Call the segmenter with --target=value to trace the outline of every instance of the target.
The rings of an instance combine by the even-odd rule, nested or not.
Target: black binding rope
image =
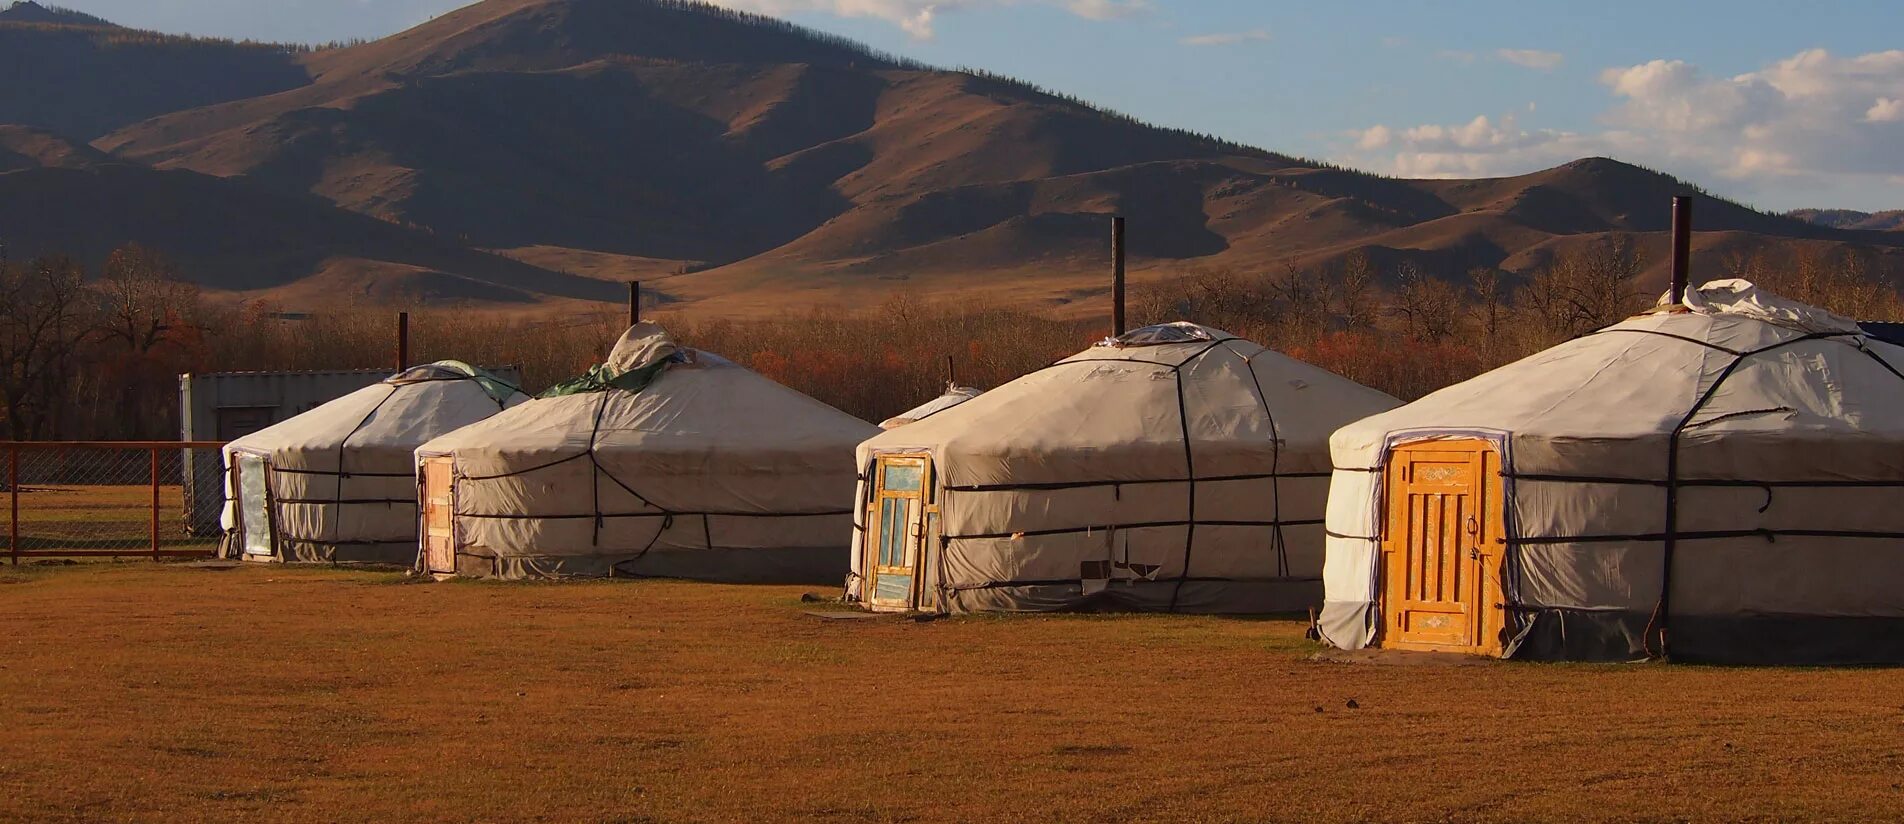
[[[1131,479],[1063,482],[984,484],[945,486],[948,491],[971,492],[1044,491],[1113,486],[1196,482],[1207,483],[1260,480],[1279,480],[1283,478],[1326,478],[1331,474],[1327,472],[1299,472],[1283,473],[1273,471],[1269,473],[1242,474],[1222,476],[1206,476],[1193,479],[1187,478]]]
[[[1280,456],[1282,445],[1277,424],[1266,395],[1254,370],[1253,359],[1270,350],[1265,349],[1244,359],[1244,367],[1250,376],[1260,403],[1270,426],[1272,453],[1271,471],[1272,495],[1272,519],[1277,525],[1273,527],[1272,548],[1276,555],[1278,575],[1286,577],[1289,573],[1286,542],[1282,529],[1280,510],[1281,489]],[[1311,473],[1319,476],[1327,473]]]
[[[1723,385],[1748,359],[1806,341],[1862,335],[1858,333],[1841,331],[1808,333],[1744,352],[1734,352],[1734,357],[1670,432],[1668,440],[1666,495],[1662,544],[1662,576],[1660,596],[1642,636],[1642,646],[1649,656],[1653,655],[1652,645],[1656,627],[1659,641],[1659,654],[1662,658],[1669,652],[1667,635],[1670,624],[1671,590],[1675,553],[1678,535],[1679,445],[1682,434]],[[1647,330],[1623,330],[1656,334],[1677,338],[1683,337]],[[1695,340],[1686,339],[1722,351],[1734,351]],[[1744,534],[1766,534],[1770,540],[1772,531],[1756,530]],[[1860,342],[1855,346],[1861,350],[1865,349]]]
[[[340,507],[344,500],[343,491],[344,480],[350,476],[345,467],[346,450],[349,440],[362,430],[384,405],[397,395],[400,390],[399,385],[390,385],[391,391],[374,405],[346,435],[338,444],[337,471],[330,530],[330,543],[336,544],[341,527],[342,512]]]
[[[1235,339],[1227,338],[1213,342],[1187,357],[1171,369],[1174,382],[1186,463],[1187,519],[1185,526],[1185,543],[1181,570],[1171,595],[1167,612],[1175,613],[1183,584],[1188,581],[1196,528],[1196,499],[1197,479],[1194,462],[1194,447],[1190,431],[1182,374],[1183,369],[1217,347]]]

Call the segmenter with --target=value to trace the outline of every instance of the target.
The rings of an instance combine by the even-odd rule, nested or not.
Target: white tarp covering
[[[417,549],[418,525],[413,450],[429,438],[487,418],[528,398],[512,387],[464,363],[446,361],[414,368],[233,441],[225,446],[227,504],[222,522],[229,536],[227,554],[238,554],[239,512],[244,511],[243,557],[312,562],[413,564]],[[243,495],[233,495],[231,468],[238,454],[250,456],[264,465],[266,477],[240,477]]]
[[[505,577],[656,576],[748,581],[837,581],[846,571],[844,549],[850,538],[854,446],[879,430],[871,425],[712,354],[679,347],[658,325],[642,322],[621,337],[598,375],[611,383],[535,400],[422,445],[416,460],[448,455],[454,461],[454,540],[459,572]]]
[[[1323,635],[1341,648],[1364,647],[1376,632],[1382,470],[1391,446],[1427,438],[1461,436],[1491,439],[1502,456],[1507,502],[1509,655],[1575,658],[1637,658],[1661,650],[1654,633],[1670,624],[1671,653],[1687,658],[1853,660],[1904,654],[1904,406],[1904,349],[1869,338],[1845,318],[1764,292],[1741,280],[1709,282],[1675,306],[1630,319],[1343,428],[1331,439],[1336,473],[1330,504]],[[1669,615],[1657,615],[1671,546]],[[1871,639],[1890,635],[1889,653]]]
[[[1318,603],[1323,555],[1322,518],[1328,480],[1327,435],[1341,424],[1399,404],[1393,397],[1215,329],[1180,322],[1135,330],[920,421],[888,431],[860,445],[857,458],[864,473],[879,454],[925,453],[933,464],[939,535],[929,537],[921,569],[937,607],[951,611],[1097,608],[1235,612],[1298,610]],[[862,556],[856,544],[847,596],[858,597]]]

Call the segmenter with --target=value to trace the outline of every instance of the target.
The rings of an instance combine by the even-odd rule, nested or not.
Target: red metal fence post
[[[153,560],[157,561],[161,559],[160,538],[160,473],[159,460],[160,450],[152,447],[149,451],[150,459],[151,505],[150,518],[150,538]]]
[[[8,485],[10,496],[10,538],[9,547],[12,565],[18,566],[20,555],[19,526],[19,445],[13,442],[9,447],[9,466]]]

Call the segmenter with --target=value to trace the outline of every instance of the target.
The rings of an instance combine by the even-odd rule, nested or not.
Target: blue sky
[[[1904,208],[1904,3],[1854,0],[1814,4],[1757,0],[1598,3],[1363,0],[1352,2],[1273,2],[1269,0],[722,0],[723,4],[770,13],[939,65],[980,67],[1019,77],[1151,120],[1281,151],[1407,176],[1474,176],[1528,172],[1591,153],[1608,155],[1668,170],[1762,207]],[[168,31],[306,42],[390,33],[462,4],[461,0],[62,0],[63,4],[131,25]]]

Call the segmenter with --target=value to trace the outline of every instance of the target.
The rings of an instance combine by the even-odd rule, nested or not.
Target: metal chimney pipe
[[[628,289],[628,315],[629,325],[632,326],[640,322],[640,295],[641,281],[630,281],[627,283]]]
[[[400,312],[397,321],[397,370],[401,372],[409,367],[409,312]]]
[[[1692,227],[1692,195],[1680,195],[1672,198],[1671,240],[1672,244],[1670,300],[1671,304],[1683,304],[1689,281],[1690,248]]]
[[[1126,331],[1125,244],[1125,217],[1115,215],[1112,219],[1112,252],[1114,272],[1113,295],[1113,336],[1121,335]]]

